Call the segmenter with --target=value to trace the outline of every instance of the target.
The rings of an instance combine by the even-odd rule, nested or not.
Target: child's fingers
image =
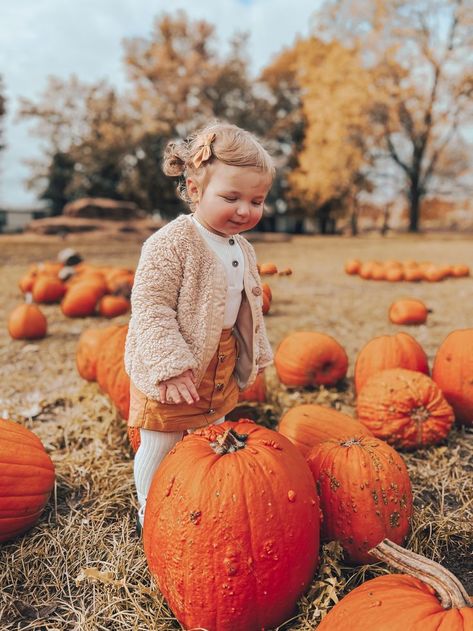
[[[166,402],[166,385],[162,384],[158,384],[158,388],[160,400],[161,404],[162,403]]]
[[[184,383],[180,383],[176,385],[176,386],[179,392],[179,394],[186,403],[191,404],[195,401],[194,400],[189,390],[188,386]]]
[[[200,398],[196,388],[193,381],[189,380],[187,384],[187,387],[190,394],[192,398],[192,402],[196,402],[200,400]]]

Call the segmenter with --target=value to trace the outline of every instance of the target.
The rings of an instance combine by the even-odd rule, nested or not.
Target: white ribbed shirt
[[[200,233],[209,247],[214,251],[223,263],[227,277],[227,292],[226,305],[224,317],[223,328],[230,328],[235,324],[242,298],[244,269],[244,257],[241,248],[235,239],[230,236],[226,237],[214,233],[205,228],[192,214],[192,218]]]

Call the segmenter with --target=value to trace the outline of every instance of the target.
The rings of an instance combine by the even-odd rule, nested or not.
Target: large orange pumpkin
[[[315,404],[301,404],[293,407],[284,414],[279,422],[278,431],[290,439],[306,458],[315,445],[332,438],[340,439],[365,435],[372,436],[372,432],[360,422],[345,414],[334,409]]]
[[[438,348],[433,367],[432,377],[442,391],[447,400],[453,408],[457,422],[469,426],[473,426],[473,328],[452,331]]]
[[[344,549],[346,560],[352,563],[371,563],[375,560],[367,552],[386,537],[397,543],[403,543],[409,531],[412,512],[412,489],[406,466],[401,456],[385,442],[374,437],[356,436],[344,439],[332,439],[320,443],[313,448],[307,459],[319,492],[320,503],[323,516],[321,538],[326,541],[338,540]]]
[[[95,327],[84,330],[79,338],[76,351],[76,366],[81,377],[89,381],[95,381],[97,377],[96,370],[97,358],[101,344],[113,333],[119,328],[113,325],[107,327],[97,328]]]
[[[43,313],[37,305],[26,302],[16,307],[11,313],[8,320],[8,329],[10,336],[14,339],[24,339],[31,340],[44,338],[47,332],[47,320]]]
[[[186,629],[201,628],[217,631],[253,631],[277,627],[293,613],[297,600],[309,585],[318,563],[320,511],[313,478],[306,462],[296,448],[282,435],[244,419],[204,428],[184,437],[162,461],[154,477],[147,499],[143,535],[145,553],[150,570],[178,620]]]
[[[55,476],[54,466],[41,441],[34,433],[17,423],[4,419],[0,419],[0,542],[10,540],[26,531],[36,524],[48,500],[54,486]]]
[[[404,368],[428,374],[428,357],[420,345],[413,337],[406,333],[399,333],[394,335],[384,335],[373,338],[361,349],[356,360],[354,374],[355,389],[358,393],[370,376],[382,370],[394,368]]]
[[[416,299],[407,298],[398,300],[391,304],[389,311],[389,318],[392,323],[403,325],[415,325],[422,324],[426,322],[429,311],[423,302]]]
[[[100,346],[97,358],[96,367],[97,381],[102,390],[109,396],[123,418],[127,419],[129,414],[130,394],[130,380],[125,370],[124,361],[124,357],[125,343],[128,329],[128,325],[124,325],[119,327],[106,338]]]
[[[444,440],[451,428],[454,418],[453,410],[446,400],[437,384],[428,376],[419,372],[399,368],[379,372],[370,377],[361,390],[357,399],[357,416],[376,436],[399,448],[416,448],[436,444]]]
[[[285,337],[279,345],[275,353],[274,362],[279,379],[284,384],[291,387],[300,387],[322,385],[334,385],[346,376],[348,364],[348,357],[343,347],[331,336],[316,332],[294,332]]]
[[[317,627],[317,631],[469,631],[473,628],[473,610],[470,599],[464,588],[455,576],[437,563],[385,540],[370,552],[379,559],[385,561],[404,573],[385,575],[366,581],[348,594],[333,608]]]
[[[97,303],[102,295],[102,288],[98,285],[83,282],[71,285],[61,303],[61,311],[68,317],[85,317],[93,315],[95,312]]]

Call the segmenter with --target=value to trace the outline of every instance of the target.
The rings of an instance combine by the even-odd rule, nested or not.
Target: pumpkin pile
[[[32,265],[24,276],[19,280],[19,288],[25,294],[31,293],[33,301],[38,304],[51,304],[60,302],[62,312],[68,317],[85,317],[97,314],[103,317],[110,318],[127,313],[130,308],[129,298],[133,284],[134,274],[133,270],[108,266],[97,266],[83,262],[80,256],[72,250],[68,249],[59,253],[57,261],[48,261]]]
[[[366,280],[373,280],[395,282],[405,281],[416,282],[422,281],[435,282],[441,281],[447,278],[460,278],[470,276],[470,270],[468,266],[463,264],[442,265],[431,263],[430,261],[418,262],[414,260],[399,261],[395,260],[380,261],[372,260],[363,262],[359,259],[350,259],[345,262],[344,268],[346,273],[350,275],[357,275]]]

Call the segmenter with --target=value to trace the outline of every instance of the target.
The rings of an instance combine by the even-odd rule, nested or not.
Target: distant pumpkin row
[[[422,262],[418,262],[413,260],[401,261],[394,260],[380,261],[372,260],[364,262],[358,259],[350,259],[345,262],[345,272],[350,275],[359,275],[362,279],[369,280],[383,280],[393,282],[405,281],[416,282],[422,281],[437,282],[450,277],[457,278],[466,277],[470,275],[470,270],[468,266],[463,264],[443,265],[436,265],[428,261]]]

